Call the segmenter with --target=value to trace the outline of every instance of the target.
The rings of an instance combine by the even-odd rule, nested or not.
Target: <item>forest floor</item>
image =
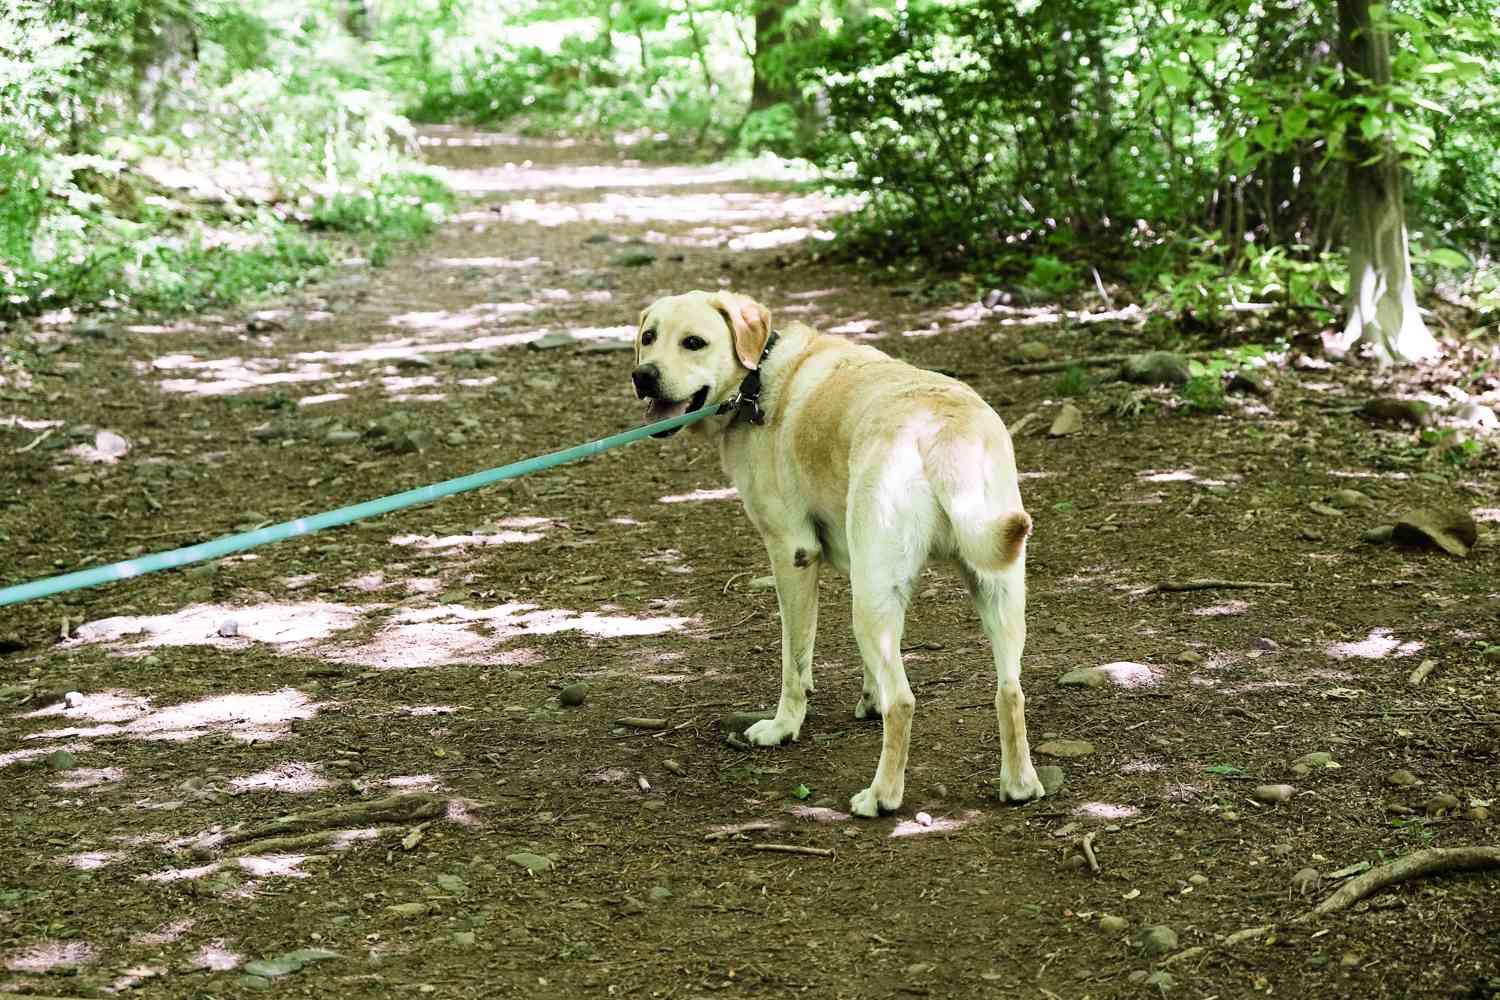
[[[1316,357],[1317,330],[1293,331],[1311,356],[1275,358],[1269,396],[1232,396],[1224,414],[1189,413],[1171,393],[1099,380],[1079,397],[1079,432],[1049,438],[1062,375],[1009,370],[1016,358],[1079,357],[1159,346],[1160,327],[977,304],[974,286],[813,257],[838,203],[726,167],[634,164],[628,150],[439,129],[428,148],[472,200],[432,238],[381,269],[351,267],[285,301],[181,319],[50,318],[33,329],[48,366],[29,384],[0,385],[0,542],[7,584],[284,520],[553,450],[635,425],[642,413],[628,380],[638,310],[658,295],[728,285],[794,317],[966,379],[1012,424],[1038,413],[1016,440],[1024,496],[1037,524],[1029,555],[1028,714],[1037,764],[1061,765],[1064,783],[1035,804],[1003,807],[989,793],[999,765],[989,652],[958,579],[933,569],[907,619],[907,661],[918,703],[905,807],[881,821],[850,819],[846,802],[874,773],[881,729],[851,718],[861,680],[844,579],[826,573],[812,712],[797,744],[749,753],[727,743],[725,716],[775,705],[780,631],[763,550],[711,454],[689,434],[238,557],[0,611],[0,992],[46,995],[436,997],[1104,997],[1490,997],[1500,994],[1500,918],[1494,873],[1438,875],[1400,884],[1338,915],[1295,922],[1356,870],[1428,848],[1496,844],[1500,778],[1500,629],[1500,470],[1442,461],[1417,429],[1371,425],[1353,410],[1371,396],[1439,394],[1461,371],[1429,368],[1405,380]],[[1363,532],[1421,505],[1470,510],[1482,534],[1469,556],[1362,542]],[[1283,584],[1284,588],[1160,592],[1161,581],[1199,576]],[[1060,686],[1063,673],[1108,664],[1095,686]],[[561,687],[586,682],[582,705],[559,705]],[[623,717],[665,719],[664,730],[626,728]],[[1493,376],[1467,383],[1496,402]]]

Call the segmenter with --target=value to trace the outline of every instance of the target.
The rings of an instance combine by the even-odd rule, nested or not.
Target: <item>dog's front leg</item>
[[[818,558],[811,546],[795,547],[768,541],[782,623],[782,685],[780,698],[774,718],[757,722],[746,731],[746,737],[753,745],[776,746],[789,738],[796,741],[806,714],[807,694],[813,690],[812,661],[817,622],[817,602]]]

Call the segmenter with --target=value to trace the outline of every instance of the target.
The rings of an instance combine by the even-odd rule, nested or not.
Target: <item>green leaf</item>
[[[1437,248],[1426,252],[1423,256],[1428,263],[1451,269],[1466,269],[1471,266],[1471,262],[1464,254],[1449,248]]]
[[[800,800],[805,800],[811,796],[812,792],[805,784],[799,784],[793,792],[794,796]]]
[[[1179,64],[1172,62],[1162,62],[1158,68],[1162,79],[1169,85],[1180,90],[1188,88],[1190,80],[1189,73]]]
[[[1296,140],[1305,132],[1310,117],[1309,113],[1304,107],[1295,106],[1287,109],[1283,114],[1281,121],[1281,130],[1288,140]]]
[[[1373,141],[1380,137],[1386,130],[1386,123],[1382,116],[1374,114],[1366,114],[1360,122],[1361,131],[1367,141]]]

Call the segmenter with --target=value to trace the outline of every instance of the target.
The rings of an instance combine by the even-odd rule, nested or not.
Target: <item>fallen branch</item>
[[[1074,367],[1099,367],[1121,363],[1135,355],[1132,353],[1114,353],[1108,354],[1087,356],[1058,361],[1040,362],[1012,365],[1002,370],[1010,373],[1033,374],[1061,371]]]
[[[384,837],[400,836],[407,832],[403,827],[380,827],[359,829],[332,829],[303,834],[262,839],[252,843],[243,843],[227,853],[231,857],[267,853],[290,853],[299,852],[306,848],[327,847],[344,848],[358,843],[373,842]]]
[[[625,717],[615,720],[615,725],[621,727],[642,730],[662,730],[667,728],[669,720],[654,718],[632,717]]]
[[[1014,424],[1009,427],[1009,433],[1012,438],[1019,437],[1024,430],[1033,422],[1039,419],[1039,411],[1032,411],[1022,417]]]
[[[1146,591],[1147,593],[1164,592],[1182,592],[1221,589],[1291,589],[1294,584],[1282,582],[1241,581],[1218,579],[1193,579],[1191,580],[1168,580],[1157,583]]]
[[[1312,910],[1298,918],[1296,922],[1305,923],[1316,917],[1338,912],[1387,887],[1406,880],[1451,872],[1483,870],[1500,867],[1500,847],[1466,847],[1462,848],[1438,848],[1423,850],[1370,870],[1350,881]]]
[[[1411,686],[1417,686],[1423,683],[1430,673],[1437,667],[1438,663],[1436,659],[1424,659],[1420,665],[1411,672],[1408,678],[1408,684]]]
[[[57,427],[49,427],[27,445],[14,451],[15,454],[22,454],[30,451],[36,447],[54,433]]]
[[[757,843],[752,845],[752,850],[824,857],[833,857],[835,852],[831,849],[826,849],[796,845],[768,843]]]
[[[1093,850],[1093,842],[1096,836],[1096,832],[1090,832],[1082,838],[1081,845],[1081,849],[1091,871],[1097,874],[1101,870]]]
[[[225,845],[245,843],[268,838],[334,828],[356,828],[382,824],[415,822],[435,818],[446,813],[450,797],[419,793],[389,797],[283,816],[256,827],[232,830],[224,834],[218,844]]]
[[[722,840],[744,833],[769,831],[778,828],[782,824],[762,821],[749,823],[730,830],[713,831],[705,835],[704,840],[710,842]]]

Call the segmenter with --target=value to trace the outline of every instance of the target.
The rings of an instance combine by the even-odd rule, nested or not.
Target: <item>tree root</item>
[[[259,826],[229,830],[217,843],[222,846],[258,841],[273,837],[334,829],[369,827],[382,824],[418,822],[435,818],[446,813],[450,800],[449,796],[415,793],[387,797],[283,816]]]
[[[1308,922],[1316,917],[1338,912],[1389,886],[1406,880],[1459,871],[1477,871],[1500,867],[1500,847],[1467,847],[1463,848],[1437,848],[1420,851],[1384,865],[1374,868],[1351,880],[1312,910],[1295,919],[1300,923]]]
[[[337,849],[359,843],[373,842],[382,838],[401,836],[407,832],[404,827],[382,827],[351,829],[332,829],[287,836],[266,838],[240,844],[227,853],[231,858],[255,854],[296,853],[308,848],[331,847]]]
[[[1290,589],[1294,586],[1289,583],[1279,582],[1241,581],[1218,579],[1194,579],[1190,580],[1169,580],[1160,582],[1148,589],[1146,593],[1165,592],[1180,592],[1221,589]]]

